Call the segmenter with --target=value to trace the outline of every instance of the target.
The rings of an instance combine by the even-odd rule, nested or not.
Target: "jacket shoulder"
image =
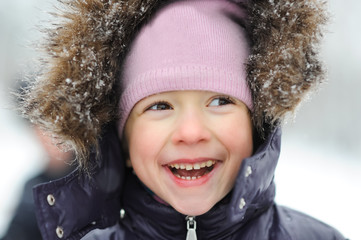
[[[303,239],[312,240],[344,240],[346,239],[341,235],[342,234],[332,227],[308,215],[292,209],[282,206],[276,206],[275,208],[279,231],[284,234],[288,234],[292,240],[305,240]]]

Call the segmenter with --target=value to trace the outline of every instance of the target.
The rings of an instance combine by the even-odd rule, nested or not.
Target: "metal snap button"
[[[251,166],[248,166],[246,169],[245,177],[247,178],[248,177],[252,174],[252,170]]]
[[[125,211],[126,210],[122,209],[120,211],[120,219],[123,219],[125,216]]]
[[[50,206],[53,206],[55,203],[55,197],[51,194],[50,193],[47,197],[47,201]]]
[[[59,238],[63,238],[64,234],[64,232],[63,228],[58,226],[56,229],[56,233],[58,237]]]
[[[245,207],[246,203],[244,198],[241,198],[240,201],[239,205],[239,209],[241,210]]]

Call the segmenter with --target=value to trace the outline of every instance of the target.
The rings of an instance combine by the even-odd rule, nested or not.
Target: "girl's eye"
[[[165,110],[169,110],[173,109],[171,105],[165,102],[157,102],[146,108],[146,111],[150,110],[155,111]]]
[[[210,103],[209,106],[220,106],[230,104],[234,104],[234,101],[229,97],[218,97],[214,98]]]

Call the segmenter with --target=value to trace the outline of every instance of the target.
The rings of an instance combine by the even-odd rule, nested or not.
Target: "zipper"
[[[196,229],[196,224],[195,217],[191,216],[187,216],[186,218],[187,222],[187,233],[186,240],[197,240]]]

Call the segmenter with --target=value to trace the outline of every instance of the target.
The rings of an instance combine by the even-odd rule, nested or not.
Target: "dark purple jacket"
[[[140,182],[135,175],[125,169],[119,141],[114,128],[109,128],[101,141],[101,156],[91,178],[76,171],[62,179],[34,187],[34,196],[37,207],[37,219],[44,240],[67,239],[99,240],[108,239],[116,240],[149,239],[165,240],[174,239],[186,239],[187,231],[187,217],[177,212],[171,207],[163,204],[156,200],[149,191]],[[208,212],[195,218],[198,240],[217,240],[226,239],[239,240],[243,239],[252,240],[272,239],[277,240],[321,240],[344,239],[341,234],[329,226],[302,213],[274,204],[275,188],[273,178],[280,151],[281,131],[278,129],[268,136],[267,140],[258,147],[256,152],[249,158],[243,160],[233,191]]]

